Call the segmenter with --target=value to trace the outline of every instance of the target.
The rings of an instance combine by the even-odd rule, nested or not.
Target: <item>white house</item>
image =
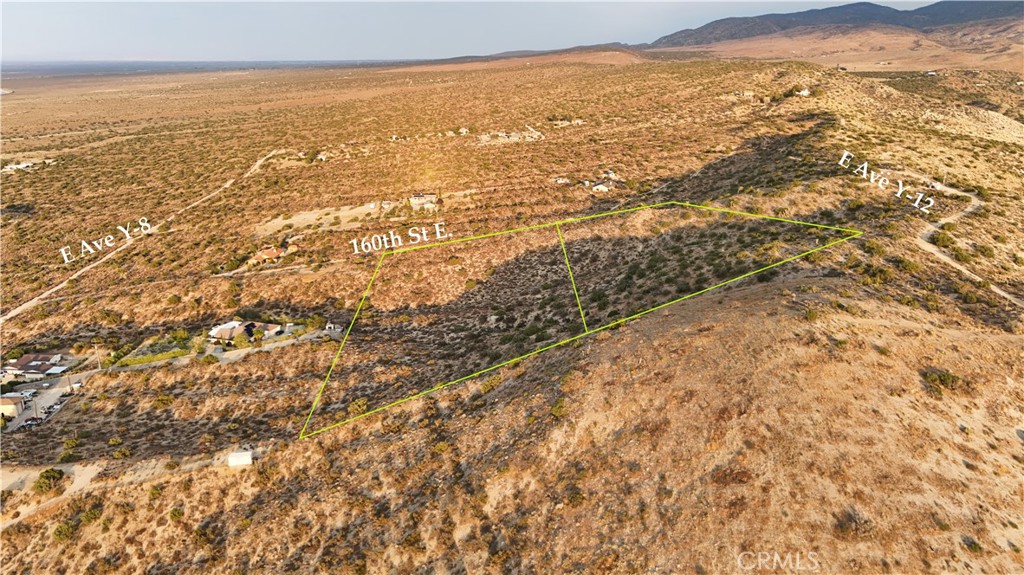
[[[606,185],[602,184],[598,184],[594,186],[593,185],[592,191],[597,192],[607,192],[610,190],[609,189]]]
[[[425,209],[433,209],[436,207],[437,199],[437,194],[415,194],[409,198],[410,205],[414,210]]]
[[[796,92],[796,95],[803,97],[811,96],[810,95],[810,90],[805,88]]]

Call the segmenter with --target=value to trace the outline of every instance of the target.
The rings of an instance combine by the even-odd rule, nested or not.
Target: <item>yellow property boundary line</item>
[[[681,202],[671,201],[558,221],[430,244],[420,245],[382,252],[371,277],[324,380],[316,396],[299,435],[300,439],[308,438],[368,416],[372,415],[506,366],[543,352],[614,327],[669,306],[806,256],[862,235],[863,231],[743,212],[727,209]],[[461,243],[513,233],[550,227],[556,228],[575,296],[584,324],[584,332],[580,334],[454,380],[436,386],[307,433],[307,429],[357,319],[386,256],[445,245]],[[849,233],[850,235],[780,261],[640,312],[617,320],[593,330],[587,328],[584,314],[570,265],[561,229],[562,225],[608,216],[667,206],[681,206],[770,220]]]

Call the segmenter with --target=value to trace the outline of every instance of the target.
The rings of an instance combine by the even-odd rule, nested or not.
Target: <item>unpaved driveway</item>
[[[956,269],[968,277],[976,281],[987,281],[944,253],[939,247],[928,241],[932,234],[940,230],[943,224],[956,222],[961,218],[980,209],[983,204],[977,196],[942,184],[937,184],[937,189],[946,193],[970,198],[970,204],[966,209],[942,219],[935,223],[927,223],[915,239],[917,246],[938,259],[947,265]],[[989,282],[989,289],[998,295],[1024,309],[1024,302]],[[917,174],[912,174],[927,180],[929,179]]]

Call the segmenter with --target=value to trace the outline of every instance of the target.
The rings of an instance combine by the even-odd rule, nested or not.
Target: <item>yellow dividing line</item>
[[[590,331],[587,325],[584,312],[580,300],[577,287],[575,283],[569,260],[565,243],[560,229],[560,225],[556,224],[555,226],[561,246],[572,285],[574,295],[577,302],[584,328],[586,334]]]
[[[305,432],[315,411],[319,404],[323,393],[337,363],[341,355],[350,333],[369,294],[374,281],[380,269],[386,253],[382,253],[379,258],[371,278],[346,331],[338,351],[333,360],[322,385],[315,399],[299,435],[300,439],[307,437],[312,434],[306,434]]]

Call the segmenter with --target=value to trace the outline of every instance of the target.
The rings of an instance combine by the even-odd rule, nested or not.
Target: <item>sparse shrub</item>
[[[994,248],[988,245],[978,245],[974,248],[978,253],[984,257],[991,258],[995,256]]]
[[[122,444],[123,440],[119,437],[114,437],[108,439],[108,446],[117,446]]]
[[[485,394],[491,391],[497,387],[501,383],[502,379],[501,374],[495,374],[485,379],[481,386],[481,392]]]
[[[170,520],[176,522],[180,521],[184,516],[184,510],[178,507],[175,507],[170,510],[169,515]]]
[[[101,517],[102,513],[102,507],[98,506],[93,506],[81,514],[80,521],[81,525],[87,525],[97,520]]]
[[[166,394],[161,394],[153,401],[152,406],[155,409],[160,409],[165,408],[169,406],[173,403],[175,399],[173,396]]]
[[[896,266],[901,270],[910,273],[915,273],[921,270],[922,266],[918,263],[914,261],[901,257],[896,257],[895,262]]]
[[[132,452],[128,447],[122,447],[112,452],[112,457],[115,459],[123,459],[127,458],[131,456]]]
[[[561,418],[568,414],[568,410],[566,406],[564,398],[559,398],[555,405],[551,408],[550,412],[553,416],[557,418]]]
[[[882,244],[878,242],[873,240],[868,240],[864,245],[864,250],[869,254],[873,256],[883,256],[885,252],[885,248]]]
[[[973,256],[968,252],[962,248],[958,246],[953,248],[953,255],[955,260],[960,262],[967,263],[973,260]]]
[[[944,248],[952,246],[956,243],[954,239],[951,235],[940,231],[933,234],[930,240],[935,245],[941,248]]]
[[[921,371],[921,376],[924,382],[926,392],[931,396],[939,400],[943,395],[943,389],[954,391],[961,389],[961,378],[944,369],[930,369]]]
[[[808,308],[805,313],[805,320],[814,322],[813,321],[817,320],[821,313],[817,310],[812,308]]]
[[[978,553],[982,552],[982,548],[980,544],[972,537],[965,535],[962,537],[962,541],[965,547],[970,551],[974,553]]]
[[[850,536],[863,536],[869,534],[873,528],[873,522],[868,518],[863,515],[855,508],[851,506],[844,510],[839,514],[834,516],[836,519],[834,526],[835,531],[841,536],[845,537]]]
[[[61,542],[69,541],[75,532],[75,525],[70,521],[64,521],[57,526],[54,530],[53,535],[54,540]]]
[[[33,489],[38,493],[43,493],[48,492],[56,488],[65,475],[63,471],[55,468],[50,468],[42,471],[33,485]]]
[[[358,398],[350,403],[347,410],[349,418],[358,416],[366,412],[368,405],[368,400],[365,398]]]

